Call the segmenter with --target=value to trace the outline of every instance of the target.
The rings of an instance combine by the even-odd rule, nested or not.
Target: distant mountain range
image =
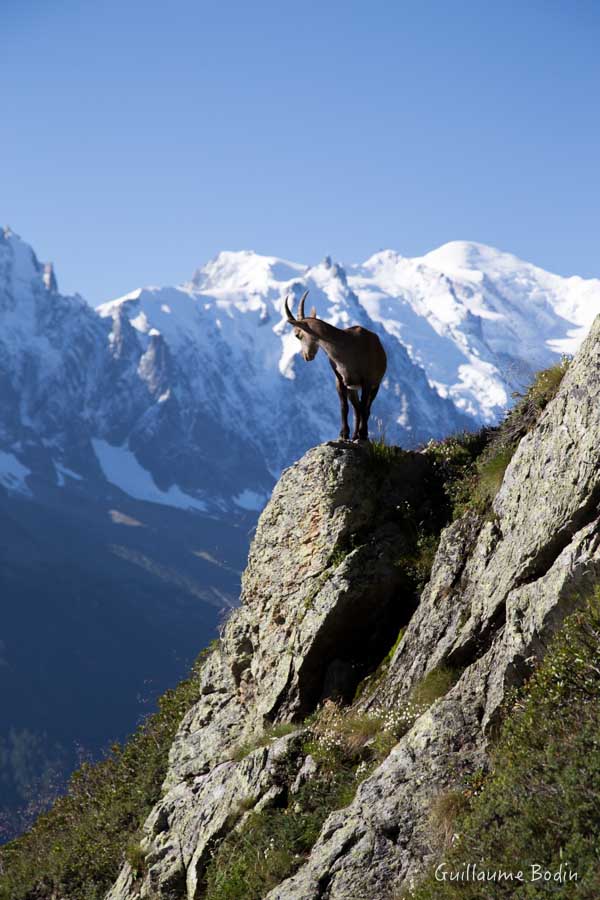
[[[485,245],[455,241],[414,260],[390,251],[380,252],[361,265],[343,268],[328,258],[313,268],[249,252],[223,252],[180,287],[142,288],[92,310],[80,297],[62,297],[51,266],[39,263],[30,247],[6,229],[0,239],[0,477],[7,488],[35,494],[40,481],[66,487],[79,479],[107,491],[110,484],[138,499],[218,514],[261,507],[278,472],[310,446],[335,436],[339,430],[338,403],[332,376],[323,354],[308,366],[297,354],[295,340],[282,314],[282,301],[287,292],[296,298],[307,288],[320,316],[341,327],[357,322],[379,332],[388,351],[389,370],[373,411],[389,441],[412,446],[459,429],[495,421],[510,402],[511,391],[524,387],[535,371],[576,348],[600,305],[600,280],[559,277]]]
[[[152,696],[181,675],[190,659],[214,635],[221,613],[235,603],[250,530],[279,473],[311,446],[338,436],[338,402],[331,371],[323,354],[306,365],[283,315],[283,297],[307,290],[319,316],[340,327],[358,323],[379,333],[388,352],[388,373],[373,408],[372,431],[406,447],[497,420],[510,401],[511,392],[524,388],[534,372],[576,349],[600,306],[600,279],[562,278],[485,245],[455,241],[414,260],[384,250],[360,265],[342,267],[328,258],[312,267],[250,252],[222,252],[180,287],[143,287],[93,309],[81,298],[60,295],[52,266],[40,263],[30,247],[7,229],[0,233],[0,579],[4,606],[0,638],[0,678],[4,715],[0,727],[0,790],[11,808],[33,791],[43,758],[67,756],[75,739],[95,752],[108,739],[130,730],[140,709],[139,694]]]

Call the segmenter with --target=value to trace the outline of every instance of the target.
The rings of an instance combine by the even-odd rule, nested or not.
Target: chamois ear
[[[302,320],[294,320],[294,327],[310,335],[314,335],[314,333],[307,323],[306,319]]]
[[[309,317],[312,318],[316,318],[316,308],[317,307],[313,306],[310,311]]]

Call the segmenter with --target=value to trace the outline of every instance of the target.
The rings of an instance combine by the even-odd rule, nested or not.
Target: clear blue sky
[[[334,0],[318,2],[203,0],[0,0],[0,219],[33,245],[40,258],[54,260],[61,290],[80,292],[94,304],[142,285],[180,282],[219,250],[247,248],[308,263],[330,254],[342,262],[360,261],[384,246],[415,256],[451,239],[477,240],[500,247],[562,274],[600,275],[600,5],[594,0],[539,0],[468,2],[413,0]]]

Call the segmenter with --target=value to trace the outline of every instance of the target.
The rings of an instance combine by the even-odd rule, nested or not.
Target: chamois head
[[[312,361],[315,357],[319,348],[319,342],[317,337],[310,327],[310,319],[316,318],[316,308],[313,306],[310,312],[309,317],[305,317],[304,308],[304,304],[308,293],[308,289],[302,296],[298,304],[297,317],[295,318],[289,308],[288,301],[288,297],[285,298],[285,310],[288,322],[294,325],[294,333],[297,339],[301,341],[301,351],[305,361]]]

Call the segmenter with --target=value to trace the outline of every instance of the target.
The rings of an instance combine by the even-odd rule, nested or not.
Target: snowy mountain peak
[[[196,290],[205,291],[258,293],[265,296],[282,282],[289,281],[302,275],[305,270],[305,266],[274,257],[261,255],[252,251],[222,251],[204,266],[195,271],[190,285]]]
[[[48,297],[58,295],[58,286],[52,263],[41,263],[32,248],[6,225],[0,234],[0,304],[5,310],[9,308],[14,310],[18,307],[22,314],[29,316],[42,313],[48,308]],[[79,296],[62,299],[80,306],[83,302]]]
[[[50,271],[45,278],[46,268],[38,260],[31,247],[6,226],[0,235],[0,312],[5,314],[3,325],[5,339],[8,343],[11,334],[13,344],[18,332],[30,334],[34,323],[44,314],[48,305],[48,298],[56,284]]]
[[[480,272],[490,269],[497,271],[512,271],[520,269],[525,264],[515,256],[484,244],[468,241],[452,241],[445,244],[421,257],[421,262],[430,267],[448,274],[464,274],[474,271]]]
[[[4,227],[0,244],[0,258],[2,266],[2,274],[1,285],[6,289],[8,281],[12,285],[18,284],[30,286],[33,281],[40,280],[43,273],[43,265],[39,263],[35,254],[31,247],[23,241],[8,227]]]
[[[327,281],[333,279],[337,279],[345,286],[347,286],[347,275],[345,270],[342,265],[335,261],[330,256],[326,256],[319,264],[309,270],[311,274],[316,280]]]
[[[390,264],[394,264],[403,259],[404,257],[397,251],[388,248],[388,249],[381,250],[372,255],[362,264],[361,268],[372,270]]]

